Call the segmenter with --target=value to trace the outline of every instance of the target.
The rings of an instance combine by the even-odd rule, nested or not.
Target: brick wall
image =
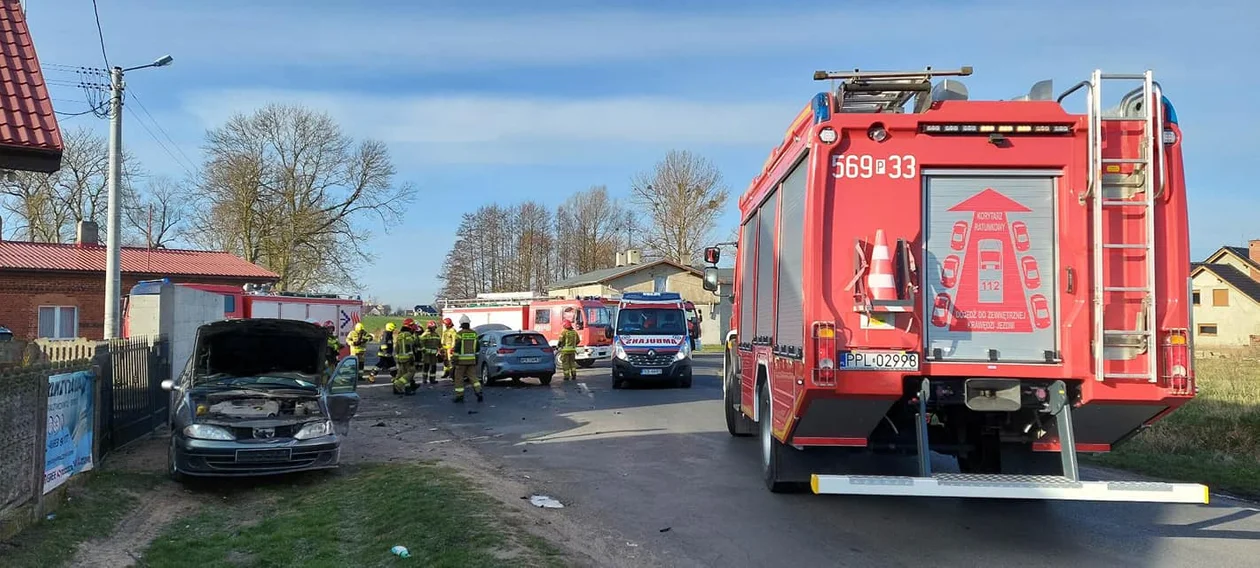
[[[0,325],[12,330],[16,339],[35,339],[38,334],[38,307],[43,306],[73,306],[78,308],[78,336],[98,340],[103,338],[104,320],[104,275],[97,273],[76,273],[32,272],[1,270],[0,275]],[[219,284],[239,286],[251,280],[232,278],[179,277],[171,280],[186,283]],[[137,282],[155,277],[122,274],[122,292],[124,296]]]

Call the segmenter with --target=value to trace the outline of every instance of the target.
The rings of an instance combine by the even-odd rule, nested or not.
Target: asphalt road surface
[[[977,501],[960,499],[787,495],[770,494],[761,483],[757,437],[733,438],[726,431],[721,407],[720,356],[700,355],[693,388],[643,387],[612,391],[607,363],[581,371],[577,383],[564,383],[559,375],[548,388],[531,379],[514,386],[509,380],[488,387],[486,403],[467,402],[462,409],[451,403],[449,381],[404,400],[420,414],[439,421],[451,434],[470,441],[490,459],[547,483],[549,494],[567,506],[555,513],[578,515],[641,551],[644,565],[691,566],[966,566],[1188,566],[1260,566],[1260,505],[1216,497],[1209,506],[1054,502]],[[363,389],[365,410],[376,397],[391,397],[383,376],[376,388]]]

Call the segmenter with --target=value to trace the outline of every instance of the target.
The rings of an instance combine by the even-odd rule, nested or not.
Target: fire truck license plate
[[[849,370],[888,370],[917,371],[919,367],[919,354],[912,352],[874,351],[841,351],[839,355],[839,368]]]

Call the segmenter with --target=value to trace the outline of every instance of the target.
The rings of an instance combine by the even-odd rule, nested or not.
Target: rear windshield
[[[548,345],[545,337],[539,334],[516,334],[504,336],[502,344],[506,346],[539,346]]]

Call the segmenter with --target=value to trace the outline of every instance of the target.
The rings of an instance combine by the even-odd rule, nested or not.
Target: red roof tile
[[[30,150],[41,150],[61,154],[63,143],[50,97],[23,12],[19,0],[0,0],[0,146],[13,146]]]
[[[121,271],[126,274],[139,274],[161,276],[202,276],[277,280],[279,275],[226,252],[167,249],[153,249],[122,247],[121,252]],[[9,241],[0,241],[0,269],[50,271],[105,272],[106,248],[98,245],[52,244]]]

